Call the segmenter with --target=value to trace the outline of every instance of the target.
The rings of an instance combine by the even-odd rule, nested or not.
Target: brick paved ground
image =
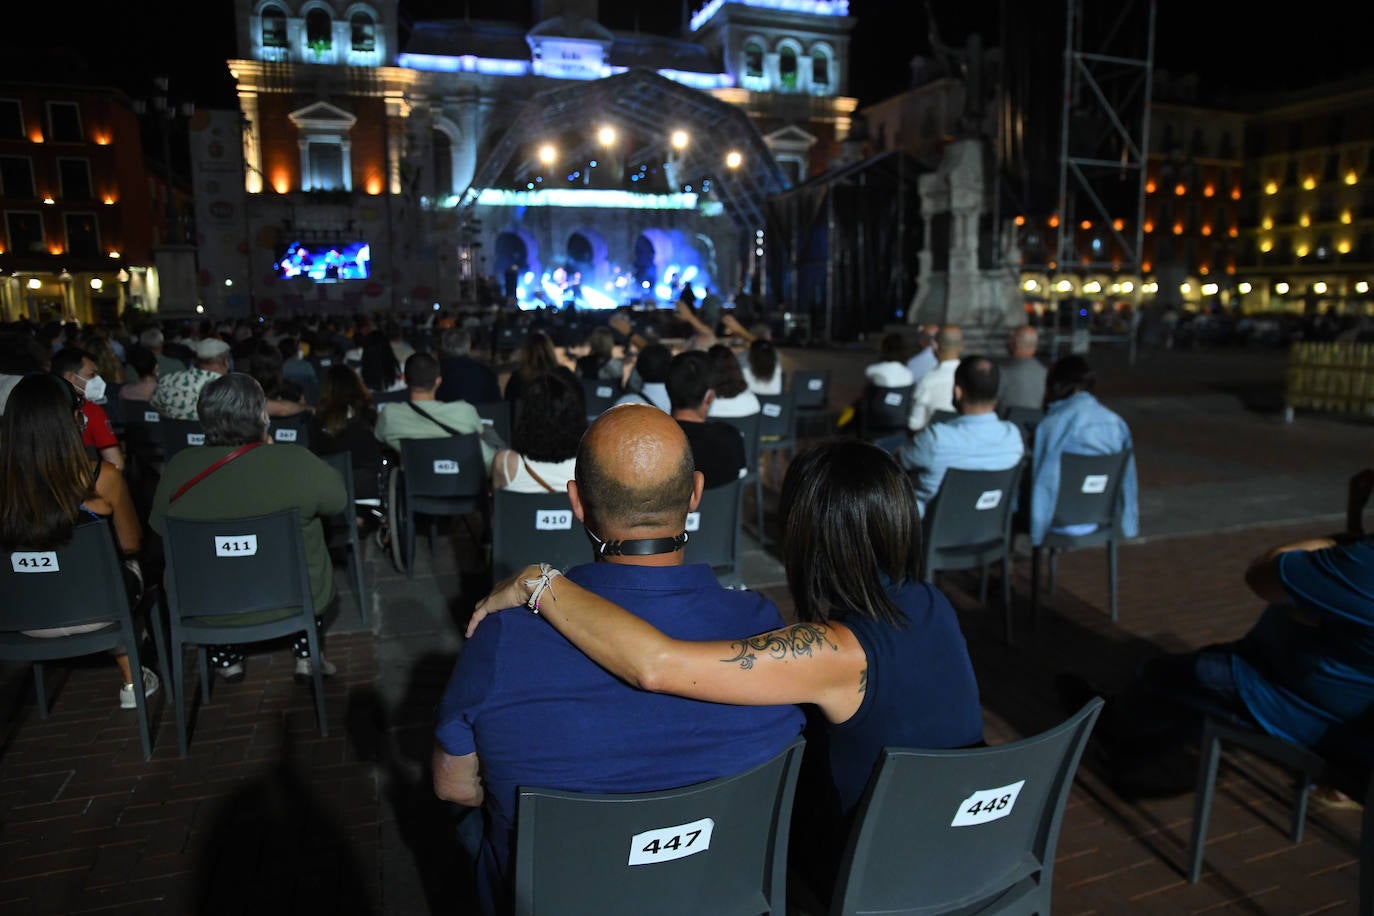
[[[103,657],[50,669],[51,716],[38,719],[27,669],[0,666],[0,913],[134,912],[152,914],[268,912],[455,913],[471,907],[461,861],[426,779],[429,716],[460,645],[459,624],[485,583],[463,538],[441,537],[433,565],[423,556],[414,580],[397,576],[373,555],[368,560],[371,629],[356,624],[356,600],[340,567],[343,612],[326,649],[341,671],[327,685],[330,737],[318,736],[309,686],[294,683],[285,647],[250,656],[248,678],[239,685],[217,684],[212,701],[198,712],[188,758],[178,758],[171,711],[156,703],[157,745],[152,761],[142,760],[133,713],[116,709],[114,666]],[[1104,356],[1102,396],[1126,413],[1136,436],[1142,484],[1143,537],[1121,549],[1119,626],[1106,620],[1105,564],[1100,550],[1063,556],[1053,603],[1034,632],[1029,628],[1029,566],[1023,557],[1013,571],[1018,635],[1011,648],[1001,642],[1001,610],[978,608],[975,578],[950,572],[940,581],[960,610],[980,681],[989,741],[1007,740],[1042,729],[1062,717],[1051,683],[1058,670],[1077,670],[1109,688],[1123,684],[1138,661],[1158,651],[1190,647],[1242,633],[1259,609],[1239,582],[1247,560],[1272,543],[1327,531],[1338,523],[1343,480],[1374,453],[1374,428],[1347,420],[1304,416],[1288,426],[1275,414],[1281,359],[1269,353],[1145,354],[1135,368]],[[1354,913],[1358,813],[1314,810],[1303,844],[1287,843],[1286,779],[1268,766],[1246,761],[1224,766],[1214,807],[1207,875],[1195,886],[1181,877],[1193,795],[1142,801],[1123,800],[1104,785],[1086,761],[1065,814],[1053,887],[1058,913]],[[864,353],[788,352],[790,365],[829,363],[837,368],[836,405],[853,393]],[[775,558],[751,546],[746,579],[790,609]]]

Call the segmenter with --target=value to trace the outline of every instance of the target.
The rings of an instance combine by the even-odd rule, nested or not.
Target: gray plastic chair
[[[1032,547],[1032,625],[1038,624],[1040,605],[1040,574],[1042,553],[1048,553],[1048,592],[1053,595],[1057,553],[1087,547],[1106,546],[1107,555],[1110,619],[1115,623],[1118,618],[1117,585],[1117,542],[1122,536],[1120,529],[1122,506],[1121,484],[1132,450],[1126,449],[1115,453],[1097,455],[1061,454],[1060,479],[1050,528],[1041,544]],[[1097,525],[1096,531],[1081,535],[1057,534],[1052,528],[1088,523]]]
[[[193,520],[170,517],[165,518],[166,594],[171,640],[170,646],[180,755],[187,755],[188,740],[183,683],[183,647],[189,643],[197,647],[202,703],[209,703],[211,688],[207,646],[229,643],[253,643],[304,633],[313,659],[321,658],[299,510],[294,508],[277,513],[236,519]],[[320,736],[328,736],[321,665],[311,665]],[[245,624],[234,621],[247,613],[279,611],[267,622]]]
[[[615,404],[624,393],[622,386],[616,382],[604,380],[580,378],[585,397],[587,418],[589,422],[594,420],[607,409]]]
[[[764,518],[760,464],[761,446],[760,432],[762,421],[762,413],[739,417],[723,417],[711,418],[728,424],[739,430],[744,441],[747,473],[741,480],[743,486],[753,489],[756,527],[755,534],[761,546],[764,542]]]
[[[833,898],[831,916],[855,916],[859,914],[1050,913],[1053,868],[1062,816],[1083,750],[1104,702],[1096,696],[1070,718],[1048,730],[1022,740],[994,746],[951,750],[885,748],[858,808]]]
[[[521,787],[518,797],[514,875],[515,915],[606,916],[649,913],[659,916],[751,916],[786,913],[786,864],[792,806],[805,739],[798,737],[776,757],[745,772],[690,786],[654,792],[600,795]]]
[[[483,422],[484,426],[491,429],[502,443],[508,444],[511,440],[511,429],[512,421],[511,402],[503,400],[479,402],[473,404]]]
[[[932,583],[938,571],[978,568],[980,572],[979,605],[987,604],[988,565],[1000,560],[1003,598],[1005,642],[1012,641],[1011,566],[1012,554],[1012,514],[1024,461],[1004,470],[947,469],[935,496],[925,508],[922,545],[923,552],[922,569],[925,580]]]
[[[737,480],[712,488],[705,489],[696,512],[689,513],[686,526],[688,540],[684,547],[685,561],[691,563],[709,563],[724,585],[740,585],[740,522],[742,511],[743,480]]]
[[[400,464],[389,473],[388,511],[392,513],[391,528],[393,541],[402,551],[403,567],[408,576],[413,576],[416,514],[428,515],[428,536],[431,557],[435,548],[435,517],[461,515],[467,525],[466,516],[481,511],[484,516],[482,532],[473,532],[475,539],[485,535],[487,504],[485,499],[489,475],[481,450],[479,433],[468,433],[429,439],[403,439],[399,441]]]
[[[831,375],[829,370],[799,370],[792,372],[788,389],[793,398],[793,406],[796,416],[796,429],[798,436],[831,433],[831,413],[829,401]]]
[[[530,563],[547,562],[559,569],[593,561],[593,551],[583,525],[573,514],[566,492],[542,493],[522,493],[496,488],[493,497],[492,524],[492,581],[499,582]]]
[[[136,709],[144,757],[150,759],[153,745],[146,699],[142,687],[139,629],[135,626],[112,530],[106,521],[94,521],[76,526],[70,543],[54,551],[14,551],[0,561],[0,660],[31,663],[40,718],[47,719],[50,711],[44,677],[44,662],[74,658],[117,649],[126,651],[135,686]],[[21,631],[74,626],[108,622],[105,628],[61,637],[31,637]],[[161,671],[167,671],[166,650],[160,629],[152,626]],[[145,605],[155,599],[155,585],[145,596]],[[164,676],[163,689],[174,688]]]
[[[199,420],[189,420],[173,419],[163,417],[158,425],[161,439],[163,460],[169,463],[174,455],[185,448],[204,445],[204,430]]]
[[[858,410],[859,436],[869,441],[883,440],[893,436],[904,436],[908,428],[914,386],[908,385],[891,387],[874,385],[870,382],[865,385]]]
[[[310,430],[312,413],[303,411],[291,416],[270,418],[269,431],[274,442],[294,444],[308,448],[310,447]]]
[[[359,607],[360,618],[364,626],[368,625],[368,604],[363,571],[361,540],[358,529],[358,515],[356,506],[354,473],[350,451],[345,450],[318,456],[341,474],[347,495],[347,504],[343,512],[324,520],[328,547],[347,547],[354,587]]]

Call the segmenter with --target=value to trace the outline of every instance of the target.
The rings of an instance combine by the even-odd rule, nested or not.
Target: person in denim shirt
[[[1133,446],[1130,431],[1122,417],[1101,404],[1091,393],[1096,376],[1082,356],[1067,356],[1057,361],[1051,368],[1046,380],[1045,399],[1046,413],[1035,429],[1032,455],[1029,530],[1031,544],[1038,545],[1043,542],[1053,514],[1060,478],[1060,456],[1065,453],[1093,455],[1114,453]],[[1124,537],[1135,537],[1139,531],[1138,494],[1134,456],[1127,460],[1121,490],[1122,507],[1121,526]],[[1083,534],[1093,530],[1092,526],[1068,526],[1061,533]]]

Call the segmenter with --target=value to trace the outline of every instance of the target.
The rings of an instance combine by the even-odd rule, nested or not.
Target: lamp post
[[[154,248],[159,284],[159,309],[162,297],[168,298],[181,309],[191,311],[197,299],[195,253],[184,227],[179,228],[173,189],[173,171],[171,157],[171,131],[174,123],[181,120],[188,124],[194,113],[194,104],[189,102],[175,103],[169,99],[169,78],[160,75],[153,80],[155,91],[148,99],[136,99],[133,104],[134,110],[141,115],[151,112],[156,120],[163,161],[165,188],[164,228],[161,244]]]

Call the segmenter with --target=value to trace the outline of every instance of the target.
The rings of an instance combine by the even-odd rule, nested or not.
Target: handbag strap
[[[527,460],[521,455],[521,460],[527,473],[548,492],[555,492],[554,488],[541,478],[530,466]]]
[[[193,486],[204,479],[216,470],[251,450],[265,444],[262,440],[241,446],[219,459],[187,481],[170,497],[169,504],[174,502]]]
[[[460,432],[444,423],[440,420],[418,407],[415,402],[408,400],[406,403],[417,413],[434,423],[451,435],[463,435]]]

